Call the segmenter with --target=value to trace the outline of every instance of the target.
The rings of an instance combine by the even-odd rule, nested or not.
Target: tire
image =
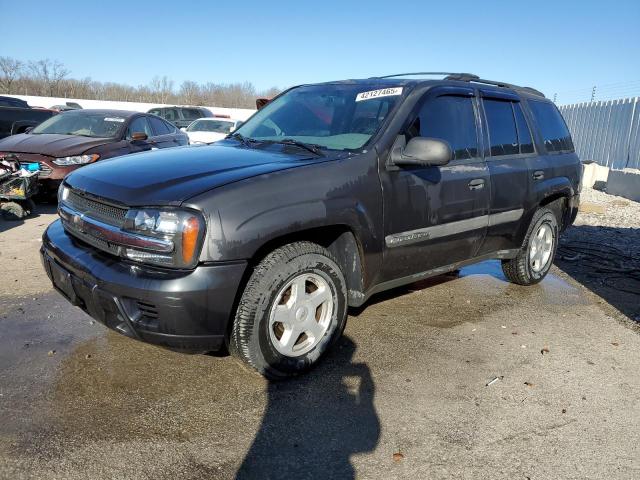
[[[347,318],[347,289],[343,273],[331,253],[319,245],[308,242],[297,242],[278,248],[266,256],[254,270],[242,294],[236,313],[229,341],[229,350],[255,371],[272,380],[290,377],[307,371],[313,367],[342,334]]]
[[[553,263],[558,244],[559,229],[557,217],[552,210],[543,207],[537,210],[533,217],[521,249],[515,258],[502,261],[502,269],[506,277],[510,282],[521,285],[532,285],[540,282],[547,274]]]
[[[8,221],[17,221],[22,219],[27,215],[25,211],[21,205],[15,202],[8,202],[3,204],[0,208],[1,209],[3,218]]]
[[[25,199],[24,204],[26,212],[26,216],[35,214],[36,209],[36,205],[33,199],[30,198],[26,200]]]

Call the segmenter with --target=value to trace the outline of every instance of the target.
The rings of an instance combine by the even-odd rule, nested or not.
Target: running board
[[[355,299],[357,303],[350,303],[349,307],[360,307],[373,295],[380,292],[409,284],[432,277],[442,275],[469,265],[492,259],[511,259],[516,257],[520,250],[518,249],[507,249],[476,257],[419,273],[384,282],[376,285],[369,289],[365,295],[360,298]]]

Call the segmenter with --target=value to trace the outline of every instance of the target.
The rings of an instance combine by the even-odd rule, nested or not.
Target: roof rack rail
[[[425,75],[430,75],[453,76],[464,76],[480,78],[472,74],[464,73],[440,72],[414,72],[412,73],[403,73],[390,75],[370,77],[372,79],[380,79],[398,77],[404,76]]]
[[[440,75],[445,76],[444,80],[450,80],[481,83],[498,86],[498,87],[509,88],[516,90],[522,90],[544,98],[546,98],[543,93],[531,87],[525,87],[503,82],[494,81],[480,78],[478,75],[467,73],[437,72],[414,72],[412,73],[404,73],[373,77],[369,77],[372,79],[382,79],[406,76],[429,75]]]
[[[480,78],[479,76],[471,74],[451,74],[444,78],[447,80],[452,80],[468,82],[472,82],[481,83],[498,86],[498,87],[509,88],[516,90],[523,90],[532,93],[532,94],[546,98],[543,93],[531,87],[521,86],[516,85],[504,82],[494,81]]]

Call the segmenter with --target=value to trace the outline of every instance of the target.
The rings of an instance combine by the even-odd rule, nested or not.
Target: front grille
[[[63,220],[63,225],[66,231],[72,234],[73,236],[95,248],[117,256],[120,254],[120,248],[119,246],[85,233],[81,231],[72,224]]]
[[[78,212],[95,219],[118,227],[123,227],[127,210],[126,208],[117,207],[112,205],[91,199],[71,189],[65,203]]]
[[[53,170],[46,164],[40,161],[39,166],[39,177],[42,178],[46,178],[50,176],[52,174]]]
[[[64,204],[81,214],[85,216],[119,228],[124,225],[127,209],[96,200],[85,195],[75,190],[70,189],[67,197],[64,201]],[[68,232],[78,239],[99,250],[118,256],[120,255],[121,246],[118,245],[84,232],[77,227],[73,222],[68,222],[63,220],[63,225]]]

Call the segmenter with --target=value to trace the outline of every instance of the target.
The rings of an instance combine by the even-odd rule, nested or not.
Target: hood
[[[254,176],[325,160],[326,157],[309,156],[304,151],[293,154],[270,150],[249,148],[241,146],[234,141],[229,140],[210,146],[179,147],[153,151],[104,160],[76,170],[66,177],[65,182],[71,187],[130,206],[151,206],[178,205],[190,198],[213,188]]]
[[[49,134],[18,134],[6,138],[0,141],[0,151],[4,152],[27,153],[40,154],[55,157],[62,157],[82,154],[89,149],[106,144],[112,143],[115,139],[97,138],[93,138],[80,136]]]

